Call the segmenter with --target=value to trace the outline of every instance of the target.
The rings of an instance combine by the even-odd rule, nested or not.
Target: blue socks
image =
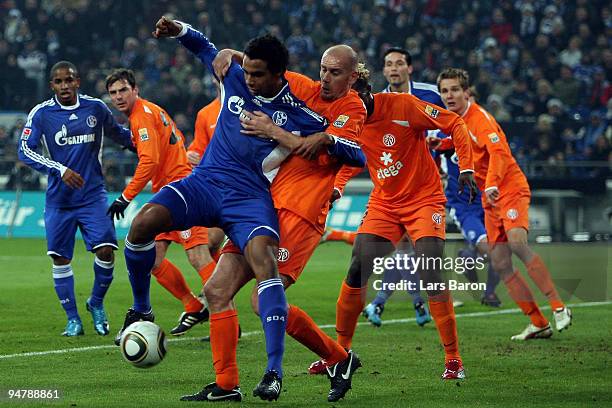
[[[96,255],[94,258],[94,276],[95,274],[94,282],[89,303],[92,306],[97,308],[102,306],[104,298],[113,279],[114,261],[102,261]]]
[[[486,286],[485,295],[490,295],[494,293],[496,288],[500,281],[500,277],[499,276],[494,270],[492,266],[491,262],[489,262],[488,267],[488,274]]]
[[[287,322],[287,314],[288,308],[283,285],[280,278],[272,278],[258,283],[258,296],[260,316],[266,340],[266,349],[268,357],[268,363],[266,371],[275,370],[282,379],[282,362],[284,351],[284,339]]]
[[[60,302],[66,313],[68,319],[76,319],[81,320],[78,314],[76,300],[74,290],[74,280],[73,271],[71,265],[67,264],[68,265],[53,265],[53,271],[54,287]]]
[[[150,298],[150,286],[151,270],[154,266],[156,254],[155,245],[154,241],[143,244],[133,244],[126,240],[124,252],[128,274],[133,294],[134,302],[132,307],[136,312],[147,313],[151,311]]]

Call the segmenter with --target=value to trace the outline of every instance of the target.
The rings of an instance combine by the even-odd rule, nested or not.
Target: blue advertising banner
[[[22,192],[17,203],[17,193],[12,191],[1,191],[0,196],[0,237],[10,237],[45,238],[44,221],[45,192]],[[346,195],[336,203],[328,218],[328,226],[353,231],[359,226],[368,199],[368,195]],[[152,197],[152,193],[140,193],[132,202],[126,210],[124,219],[115,222],[119,241],[126,236],[131,222],[141,207]],[[121,193],[109,193],[109,202],[116,197]]]

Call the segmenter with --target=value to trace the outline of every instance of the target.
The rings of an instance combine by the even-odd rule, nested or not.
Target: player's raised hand
[[[83,187],[85,182],[81,175],[68,168],[67,168],[62,177],[62,181],[71,188],[75,189],[79,189]]]
[[[171,37],[175,37],[181,32],[182,26],[181,24],[170,19],[163,15],[156,23],[155,29],[152,33],[153,37],[158,38]]]
[[[124,217],[124,211],[128,206],[130,202],[123,198],[122,194],[110,205],[107,211],[107,215],[109,215],[112,219],[117,218],[115,219],[119,220]]]
[[[472,203],[477,194],[478,188],[475,181],[473,177],[473,172],[469,171],[460,173],[458,178],[459,186],[459,194],[462,194],[466,186],[467,186],[470,194],[469,203]]]
[[[215,74],[219,81],[223,81],[224,78],[231,64],[233,56],[233,50],[229,49],[224,49],[219,51],[212,64]]]
[[[485,190],[485,193],[487,201],[490,205],[495,206],[500,194],[498,188],[496,187],[492,187]]]
[[[249,112],[245,110],[243,110],[240,115],[240,119],[242,127],[241,133],[266,139],[270,139],[273,138],[272,132],[276,126],[268,115],[260,111]]]

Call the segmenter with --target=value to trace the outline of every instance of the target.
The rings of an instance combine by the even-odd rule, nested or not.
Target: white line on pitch
[[[41,356],[55,354],[62,354],[74,352],[118,348],[114,345],[108,344],[103,345],[80,347],[34,352],[19,353],[4,355],[0,355],[0,360],[13,358],[24,357]],[[512,309],[506,309],[483,312],[476,312],[460,314],[456,314],[456,318],[478,317],[498,315],[519,313],[521,309],[514,308]],[[573,308],[589,307],[593,307],[612,304],[612,301],[603,301],[599,302],[589,302],[567,305]],[[402,319],[393,319],[384,321],[384,325],[388,325],[402,323],[413,322],[416,318],[406,318]],[[200,340],[203,336],[198,337],[185,337],[168,339],[168,342],[178,342],[196,340]],[[242,333],[242,337],[246,337],[254,335],[261,334],[261,330]],[[330,328],[335,328],[335,323],[318,326],[323,329]],[[358,325],[369,325],[369,322],[359,322]],[[550,306],[543,306],[539,309],[550,309]]]

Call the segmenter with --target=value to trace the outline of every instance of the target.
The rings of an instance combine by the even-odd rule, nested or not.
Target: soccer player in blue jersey
[[[61,60],[53,66],[50,72],[50,86],[54,93],[54,97],[37,105],[31,110],[19,141],[18,152],[20,160],[35,169],[48,175],[45,210],[45,224],[48,254],[53,260],[53,278],[56,292],[69,320],[62,335],[75,336],[84,334],[83,325],[77,310],[71,261],[73,255],[76,229],[80,229],[88,251],[95,252],[93,269],[95,276],[91,294],[86,303],[86,308],[91,312],[96,332],[101,335],[109,334],[109,326],[103,304],[104,297],[113,279],[114,250],[118,249],[113,221],[106,215],[107,199],[101,165],[101,152],[104,135],[108,135],[124,146],[133,149],[129,130],[117,124],[107,106],[101,100],[78,93],[80,82],[78,71],[74,64]],[[44,155],[38,152],[41,148],[47,151]]]
[[[233,63],[221,83],[221,109],[213,137],[201,161],[190,176],[165,186],[145,205],[134,219],[126,240],[125,256],[135,303],[127,313],[123,329],[136,320],[154,320],[149,297],[150,272],[155,260],[154,237],[161,232],[187,229],[193,226],[220,227],[241,250],[257,281],[260,315],[265,336],[268,364],[262,380],[254,390],[254,395],[267,400],[278,399],[282,385],[282,362],[287,315],[287,305],[283,286],[277,270],[276,255],[278,248],[278,221],[269,188],[280,164],[291,152],[274,141],[255,137],[245,137],[241,132],[241,118],[247,117],[244,111],[260,111],[271,117],[276,124],[289,132],[307,135],[323,131],[327,126],[326,120],[310,110],[292,94],[283,76],[288,62],[288,53],[285,47],[277,38],[268,35],[251,40],[245,48],[243,66]],[[218,51],[208,39],[188,25],[162,17],[157,23],[154,34],[156,38],[175,37],[204,63],[210,73],[214,74],[212,63]],[[208,399],[219,399],[216,394],[217,390],[214,383],[209,386]],[[242,396],[240,389],[236,387],[231,391],[233,399],[240,400]]]

